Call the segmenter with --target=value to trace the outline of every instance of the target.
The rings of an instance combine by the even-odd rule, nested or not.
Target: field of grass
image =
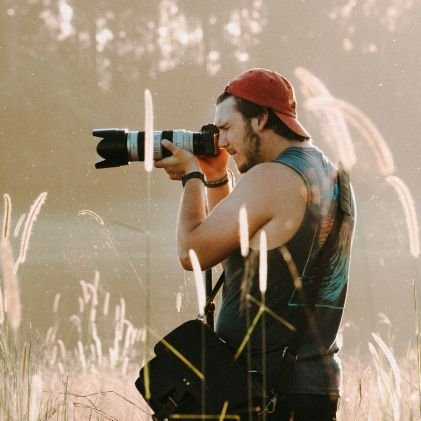
[[[1,378],[0,391],[0,419],[14,421],[61,420],[150,420],[149,409],[134,387],[134,382],[141,364],[141,357],[129,350],[133,348],[142,349],[141,342],[133,346],[127,338],[129,327],[119,332],[118,321],[115,321],[115,344],[119,350],[109,348],[107,355],[100,357],[101,339],[92,337],[84,343],[79,342],[74,349],[66,349],[53,331],[46,339],[27,329],[13,333],[6,319],[1,326],[0,349]],[[344,357],[344,394],[340,408],[340,420],[419,420],[419,401],[416,352],[410,351],[407,358],[396,362],[378,337],[372,344],[373,359],[367,363]]]
[[[134,383],[141,365],[145,347],[145,329],[132,325],[126,314],[125,300],[121,298],[112,309],[110,305],[110,293],[100,287],[100,274],[96,271],[91,282],[80,281],[80,296],[76,297],[78,304],[78,312],[59,318],[60,297],[58,293],[51,305],[51,326],[44,335],[32,329],[30,321],[23,320],[17,271],[20,265],[24,263],[33,224],[46,196],[41,194],[31,207],[24,225],[23,220],[18,224],[22,229],[19,253],[15,260],[10,237],[10,198],[5,194],[5,212],[3,222],[0,252],[1,275],[0,296],[0,421],[16,421],[121,420],[150,420],[150,410],[136,389]],[[367,344],[371,357],[366,361],[348,356],[343,356],[344,374],[344,393],[340,407],[340,420],[420,420],[419,365],[419,349],[409,349],[405,358],[396,360],[390,347],[379,335],[373,334],[371,343]],[[70,342],[62,338],[73,338]]]

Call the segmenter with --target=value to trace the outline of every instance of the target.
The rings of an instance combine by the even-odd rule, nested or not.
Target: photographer
[[[217,99],[215,121],[218,130],[219,155],[211,158],[200,158],[166,140],[161,143],[172,155],[154,162],[156,167],[165,169],[172,180],[182,180],[184,187],[179,210],[177,228],[178,253],[182,267],[192,270],[189,254],[190,248],[196,252],[203,270],[224,262],[226,278],[216,328],[217,333],[236,350],[240,346],[259,308],[261,294],[259,290],[258,255],[261,231],[267,235],[267,288],[264,303],[269,310],[256,326],[245,349],[265,374],[268,393],[277,390],[284,350],[293,338],[293,331],[272,315],[276,315],[295,326],[305,304],[297,290],[295,270],[307,296],[316,295],[311,327],[303,338],[285,389],[276,405],[274,413],[266,418],[276,420],[335,420],[341,387],[341,368],[337,353],[339,349],[336,339],[344,307],[348,278],[355,209],[352,191],[347,195],[351,211],[341,221],[338,231],[339,240],[329,252],[329,262],[316,292],[312,291],[318,272],[320,252],[331,230],[336,229],[334,221],[341,191],[336,181],[337,169],[319,148],[314,146],[310,136],[297,119],[294,91],[289,82],[278,73],[264,69],[249,69],[233,79]],[[238,218],[241,206],[247,209],[250,251],[246,259],[241,255]],[[228,163],[231,156],[242,175],[233,190],[229,181]],[[244,288],[255,300],[247,300]]]

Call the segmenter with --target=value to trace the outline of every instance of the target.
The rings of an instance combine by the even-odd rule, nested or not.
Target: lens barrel
[[[145,133],[141,131],[130,131],[123,129],[109,128],[111,129],[97,129],[93,130],[93,136],[102,138],[97,147],[97,153],[105,160],[95,164],[95,168],[108,168],[126,165],[133,161],[144,161],[145,157]],[[198,156],[208,156],[217,155],[218,151],[218,147],[215,135],[219,130],[213,125],[209,124],[202,127],[202,132],[192,132],[184,130],[157,131],[153,132],[153,159],[158,160],[172,154],[161,145],[162,139],[166,139],[172,142],[179,147],[188,150]]]

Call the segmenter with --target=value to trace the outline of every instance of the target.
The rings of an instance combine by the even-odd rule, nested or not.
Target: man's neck
[[[261,155],[264,163],[275,159],[286,149],[292,147],[307,147],[312,145],[311,138],[310,140],[302,141],[290,140],[284,137],[272,133],[261,137],[262,141]]]

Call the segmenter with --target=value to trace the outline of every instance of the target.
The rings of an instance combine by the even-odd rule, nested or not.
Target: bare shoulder
[[[252,248],[258,248],[258,238],[262,230],[266,231],[269,248],[274,248],[286,243],[299,229],[306,211],[309,195],[305,181],[295,170],[284,164],[273,162],[269,162],[255,166],[244,175],[238,186],[240,195],[243,199],[247,197],[246,201],[252,214],[264,216],[264,220],[260,218],[260,225],[253,233],[250,244]]]
[[[243,175],[231,193],[223,199],[191,233],[188,248],[193,248],[198,256],[202,268],[208,268],[224,260],[236,249],[240,246],[239,229],[239,211],[244,206],[247,212],[248,228],[251,248],[258,248],[258,241],[261,231],[265,231],[267,235],[267,243],[269,248],[275,248],[287,242],[297,231],[303,219],[307,204],[307,191],[304,181],[299,174],[292,169],[282,164],[269,162],[257,165]]]
[[[297,197],[297,199],[306,200],[308,195],[307,187],[304,180],[300,174],[287,165],[276,162],[267,162],[256,165],[241,177],[238,187],[242,189],[253,190],[257,195],[262,196],[268,195],[273,198],[275,193],[281,194],[283,198],[287,198]]]

